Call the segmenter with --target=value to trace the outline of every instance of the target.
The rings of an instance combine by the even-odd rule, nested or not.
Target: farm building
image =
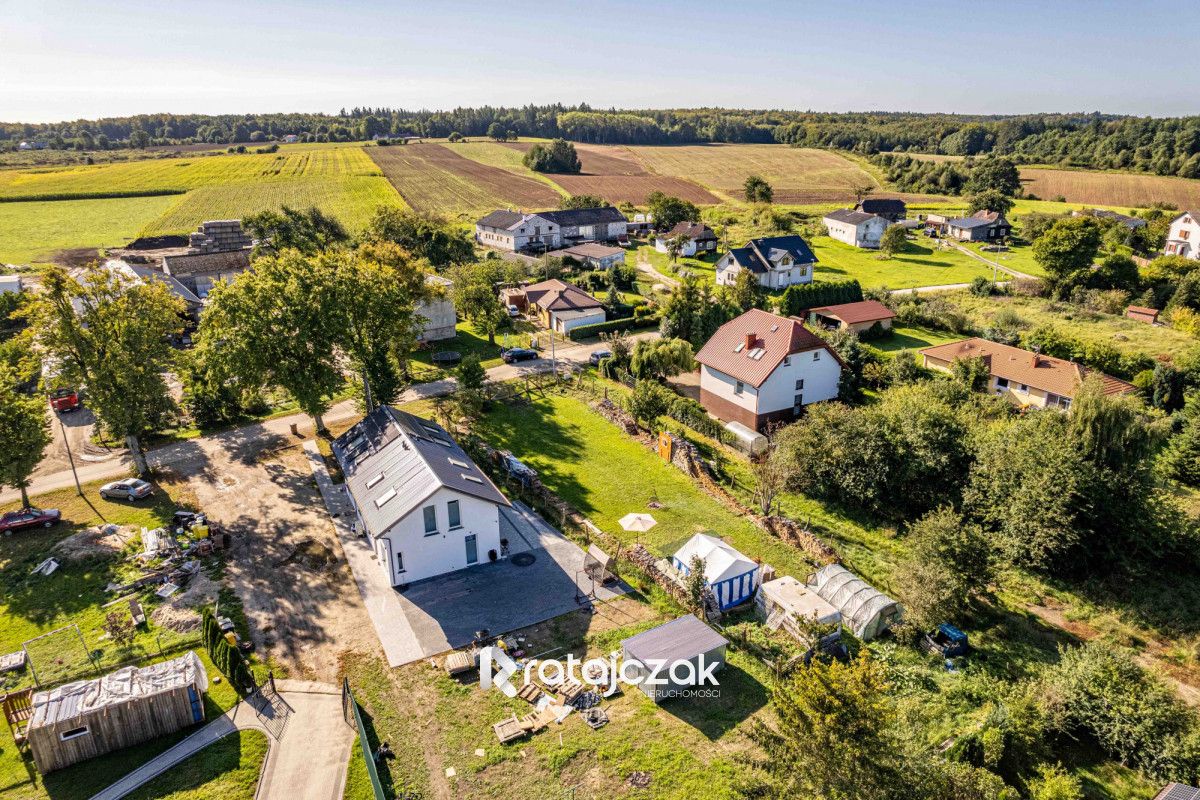
[[[661,625],[622,641],[623,674],[639,682],[639,689],[656,703],[678,696],[684,691],[697,685],[700,672],[715,663],[718,669],[725,664],[727,641],[695,616],[687,615]]]
[[[190,651],[184,656],[142,668],[127,667],[95,680],[72,683],[33,695],[31,712],[26,733],[35,764],[43,774],[116,750],[169,734],[203,721],[205,717],[203,694],[208,688],[207,675],[198,656]]]
[[[201,299],[205,299],[218,281],[231,281],[250,268],[250,249],[231,251],[163,256],[163,272],[176,279]]]
[[[550,252],[546,255],[562,258],[572,258],[590,269],[599,270],[606,270],[614,266],[625,263],[625,251],[621,248],[589,242]]]
[[[684,575],[689,574],[692,559],[698,557],[704,562],[705,582],[722,610],[738,605],[751,599],[758,587],[761,577],[759,565],[715,536],[700,533],[695,535],[672,556],[672,565]]]
[[[809,313],[812,324],[819,324],[826,327],[846,329],[859,333],[869,330],[876,324],[887,330],[891,328],[895,313],[876,300],[866,300],[811,309]]]
[[[346,491],[355,509],[357,529],[366,535],[391,585],[402,585],[496,560],[500,553],[500,507],[509,505],[508,500],[443,428],[432,422],[382,404],[333,442],[332,451],[345,477]]]
[[[668,243],[677,237],[683,237],[685,241],[679,255],[689,257],[717,251],[718,240],[714,231],[703,223],[689,222],[680,222],[670,230],[657,235],[655,239],[655,248],[658,252],[665,253],[669,252]]]
[[[858,248],[875,249],[879,248],[884,232],[890,224],[888,220],[881,216],[854,210],[839,209],[829,213],[822,219],[829,236],[834,239]]]
[[[809,638],[804,626],[814,623],[822,625],[838,625],[842,621],[841,612],[813,590],[792,576],[785,576],[763,583],[756,597],[756,610],[760,619],[772,630],[782,629],[798,640],[805,641]]]
[[[415,312],[423,321],[417,339],[421,342],[427,342],[451,339],[456,336],[457,317],[452,292],[453,282],[438,275],[428,275],[425,280],[426,284],[434,292],[431,297],[417,305]]]
[[[514,252],[532,251],[543,252],[590,241],[601,242],[617,241],[627,235],[628,221],[618,209],[610,206],[601,208],[574,209],[527,213],[509,210],[496,210],[476,221],[475,239],[482,245]]]
[[[783,289],[790,285],[812,283],[813,271],[817,259],[804,239],[799,236],[768,237],[750,240],[744,247],[731,249],[716,263],[716,281],[718,285],[733,285],[740,271],[747,270],[757,277],[759,285],[769,290]]]
[[[132,282],[148,284],[152,282],[158,282],[164,284],[170,293],[183,302],[188,314],[198,317],[202,306],[202,299],[196,295],[183,283],[170,275],[147,266],[131,264],[123,260],[117,259],[108,259],[104,265],[105,269],[115,274],[123,275]]]
[[[1164,250],[1164,255],[1177,255],[1192,259],[1200,259],[1200,212],[1194,211],[1184,211],[1171,222]]]
[[[1157,324],[1159,311],[1153,308],[1130,305],[1126,308],[1125,317],[1150,324]]]
[[[892,198],[864,198],[855,205],[854,210],[861,212],[880,216],[893,223],[899,222],[905,219],[907,215],[907,208],[904,200]]]
[[[881,635],[892,625],[901,620],[902,608],[897,602],[884,595],[838,564],[829,564],[820,569],[808,580],[808,586],[840,612],[844,624],[860,639],[869,641]]]

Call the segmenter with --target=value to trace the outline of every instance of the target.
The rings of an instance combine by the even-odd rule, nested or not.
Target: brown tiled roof
[[[1131,305],[1127,307],[1126,311],[1150,315],[1157,315],[1160,311],[1156,309],[1145,307]]]
[[[876,321],[895,318],[895,313],[877,300],[865,300],[863,301],[835,305],[811,309],[814,313],[835,318],[847,324],[855,324],[870,321]]]
[[[708,239],[717,239],[713,230],[703,223],[691,222],[679,222],[671,229],[665,233],[659,236],[663,238],[672,238],[676,236],[682,235],[691,240]]]
[[[756,387],[761,386],[787,355],[824,348],[837,360],[837,354],[820,338],[805,328],[800,321],[756,309],[751,309],[718,329],[696,355],[697,362]],[[746,347],[748,334],[754,334],[754,347]],[[762,348],[763,354],[756,358],[750,355]]]
[[[548,311],[561,311],[578,310],[602,307],[602,303],[579,288],[558,279],[551,279],[525,287],[525,295],[528,302],[533,303]]]
[[[978,338],[970,338],[920,350],[922,355],[948,362],[958,359],[982,357],[988,366],[991,375],[1020,383],[1067,398],[1073,398],[1084,379],[1093,374],[1099,376],[1108,395],[1123,394],[1133,390],[1131,384],[1098,371],[1090,370],[1073,362]]]

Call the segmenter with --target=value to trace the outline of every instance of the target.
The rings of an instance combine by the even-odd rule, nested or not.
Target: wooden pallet
[[[493,725],[493,729],[497,736],[500,743],[505,743],[525,736],[529,730],[515,714],[514,716]]]

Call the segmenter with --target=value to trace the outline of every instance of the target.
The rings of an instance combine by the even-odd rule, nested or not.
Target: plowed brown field
[[[1195,208],[1200,205],[1200,180],[1144,174],[1032,168],[1021,168],[1020,173],[1024,189],[1044,199],[1052,199],[1061,195],[1069,202],[1113,206],[1146,207],[1156,202],[1169,202],[1180,208]]]
[[[466,158],[439,144],[411,144],[413,145],[367,148],[368,153],[408,204],[416,210],[446,214],[477,214],[504,207],[539,208],[556,208],[561,198],[551,187],[532,179]]]

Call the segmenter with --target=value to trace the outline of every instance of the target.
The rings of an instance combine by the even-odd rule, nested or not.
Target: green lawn
[[[420,381],[434,380],[443,375],[444,371],[433,363],[433,355],[440,352],[457,351],[464,357],[473,353],[480,357],[482,366],[486,369],[502,364],[501,347],[528,347],[532,338],[537,338],[548,349],[550,332],[524,320],[513,320],[512,330],[497,333],[495,345],[489,344],[487,335],[477,331],[470,321],[462,321],[457,326],[457,332],[454,338],[431,343],[430,347],[417,350],[411,357],[415,363],[414,378]],[[561,345],[567,341],[558,335],[557,340]]]
[[[984,258],[1023,273],[1041,278],[1046,274],[1044,270],[1034,257],[1032,246],[1023,244],[1009,246],[1008,250],[998,252],[984,250],[985,245],[978,243],[962,243],[962,245],[978,253]],[[998,276],[998,280],[1005,280],[1007,276],[1002,273]]]
[[[639,245],[636,250],[629,253],[626,258],[627,263],[635,264],[639,261],[648,261],[657,271],[668,276],[674,276],[685,270],[711,282],[715,282],[716,277],[715,268],[717,256],[710,256],[706,259],[679,256],[673,264],[668,254],[659,252],[652,243]]]
[[[179,202],[182,198],[178,195],[111,199],[0,203],[0,261],[18,263],[46,261],[59,249],[81,248],[119,247],[136,238],[140,230]]]
[[[817,236],[808,241],[818,260],[813,276],[818,281],[831,281],[857,279],[864,289],[885,287],[891,289],[938,285],[968,283],[978,276],[991,277],[992,270],[964,253],[951,249],[937,249],[936,244],[923,237],[908,242],[904,252],[889,259],[881,259],[878,252],[854,247],[834,240],[826,236]]]
[[[895,351],[907,349],[920,349],[959,340],[965,337],[958,335],[917,325],[908,326],[900,325],[893,325],[891,336],[866,342],[871,346],[884,351]]]
[[[262,765],[268,750],[267,735],[259,731],[249,730],[237,732],[218,741],[159,776],[127,796],[128,800],[252,800],[255,795]]]

